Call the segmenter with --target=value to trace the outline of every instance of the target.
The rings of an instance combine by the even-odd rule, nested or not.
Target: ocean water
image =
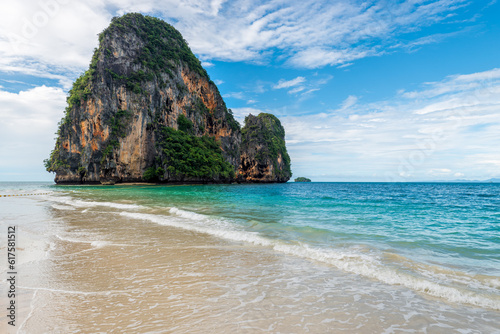
[[[4,253],[7,226],[16,225],[19,231],[19,326],[7,330],[21,333],[118,332],[201,333],[205,332],[362,333],[424,332],[429,333],[500,333],[500,184],[386,183],[296,183],[257,185],[200,185],[178,186],[125,185],[109,186],[57,186],[49,184],[3,183],[0,187],[0,195],[30,194],[30,196],[0,197],[2,248]]]

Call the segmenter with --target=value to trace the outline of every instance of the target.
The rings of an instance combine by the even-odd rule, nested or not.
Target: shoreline
[[[32,317],[26,321],[27,332],[38,327],[52,332],[54,323],[82,330],[98,328],[105,331],[117,330],[118,325],[128,324],[134,332],[141,333],[174,327],[176,333],[245,331],[254,332],[270,327],[272,332],[298,333],[308,330],[315,333],[338,333],[351,332],[364,333],[381,332],[395,326],[419,331],[429,325],[442,323],[457,326],[457,316],[474,307],[448,304],[430,297],[424,297],[406,288],[372,281],[361,276],[343,272],[329,265],[277,252],[271,248],[239,242],[230,241],[206,234],[176,227],[159,225],[140,219],[120,217],[93,211],[86,212],[86,220],[78,210],[60,212],[59,218],[70,219],[73,228],[88,230],[85,226],[98,217],[114,219],[112,234],[100,241],[95,241],[96,235],[86,238],[60,235],[52,255],[57,259],[69,258],[70,262],[58,260],[53,268],[54,277],[47,277],[47,282],[58,283],[39,288]],[[132,227],[140,227],[139,239],[128,240],[128,230]],[[51,310],[45,310],[36,307],[42,300],[51,301]],[[148,321],[151,307],[155,310],[153,314],[162,315],[154,324]],[[79,317],[71,317],[66,313],[53,310],[73,309]],[[104,220],[92,228],[102,229],[110,225]],[[439,306],[439,316],[435,316],[429,305]],[[100,278],[88,274],[88,268],[95,268]],[[144,313],[144,317],[129,317],[137,312]],[[126,288],[117,286],[117,282],[127,282]],[[95,308],[90,314],[87,308],[89,302]],[[304,327],[303,318],[308,325]]]
[[[55,185],[66,185],[70,186],[91,185],[107,185],[105,186],[114,185],[140,185],[144,184],[153,185],[208,185],[231,184],[270,184],[291,183],[295,182],[283,181],[284,182],[276,181],[239,181],[235,180],[233,181],[223,181],[219,182],[215,181],[176,181],[154,182],[127,181],[123,181],[111,183],[102,182],[98,181],[74,182],[71,181],[57,182],[54,181]]]
[[[218,225],[211,225],[198,213],[166,208],[127,206],[114,197],[98,205],[65,193],[60,202],[55,201],[56,197],[30,199],[26,197],[11,198],[2,203],[11,208],[11,220],[21,226],[31,221],[42,229],[36,244],[44,241],[47,257],[29,264],[20,271],[24,289],[33,294],[31,316],[25,323],[25,332],[56,332],[64,329],[85,332],[130,330],[139,333],[162,331],[181,333],[224,332],[276,332],[299,333],[307,331],[315,333],[364,333],[383,332],[392,328],[409,331],[436,330],[440,328],[467,329],[485,332],[494,332],[499,312],[469,305],[452,303],[422,294],[403,286],[388,284],[341,270],[327,263],[278,251],[272,247],[242,240],[238,241],[182,227],[201,219],[198,225],[208,229]],[[23,245],[26,250],[35,246]]]

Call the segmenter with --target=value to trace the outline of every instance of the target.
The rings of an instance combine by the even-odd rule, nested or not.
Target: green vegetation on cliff
[[[232,130],[233,131],[240,131],[241,129],[241,127],[239,123],[234,119],[233,112],[231,109],[227,109],[226,116],[226,120],[229,126]]]
[[[91,84],[92,80],[96,73],[100,50],[96,48],[95,50],[88,70],[83,73],[80,77],[76,79],[71,88],[68,95],[67,100],[67,106],[65,110],[65,117],[61,120],[60,124],[60,128],[65,125],[70,123],[70,113],[73,108],[81,105],[82,101],[87,101],[91,94]]]
[[[49,159],[45,159],[44,162],[45,167],[48,172],[57,172],[58,170],[65,169],[70,167],[64,159],[60,158],[60,150],[61,146],[60,139],[65,127],[71,123],[71,118],[70,114],[72,109],[75,107],[80,106],[82,101],[86,101],[91,94],[91,80],[96,71],[99,53],[99,49],[95,49],[93,57],[88,70],[83,73],[80,77],[75,80],[66,100],[67,101],[67,105],[64,116],[58,124],[58,130],[55,134],[58,136],[55,147],[51,152]]]
[[[145,180],[164,182],[287,182],[291,177],[290,158],[286,151],[283,128],[277,118],[267,113],[252,117],[243,131],[234,117],[231,110],[227,108],[218,90],[179,32],[166,22],[153,17],[132,13],[113,19],[110,25],[99,36],[99,48],[95,49],[89,68],[74,83],[68,94],[65,114],[59,125],[55,147],[49,158],[44,161],[47,170],[56,173],[55,183],[93,183],[136,182]]]
[[[59,135],[60,131],[59,131],[55,134],[58,134],[58,137],[56,141],[55,148],[52,150],[49,158],[44,160],[43,162],[44,162],[45,169],[49,172],[55,173],[63,169],[70,168],[69,164],[65,160],[61,158],[60,154],[61,144],[61,138]]]
[[[193,134],[193,123],[182,114],[178,118],[178,130],[161,125],[160,127],[158,144],[160,152],[156,159],[156,165],[147,169],[143,175],[144,179],[149,181],[158,180],[162,181],[165,177],[172,181],[201,180],[230,180],[234,178],[234,170],[233,166],[224,160],[220,144],[213,137],[205,136],[198,137]]]
[[[173,76],[172,71],[182,62],[202,77],[210,81],[208,74],[197,58],[191,51],[187,43],[176,29],[160,19],[136,13],[130,13],[123,16],[113,18],[109,27],[99,34],[100,47],[95,49],[89,68],[74,83],[68,94],[65,115],[61,122],[60,126],[70,123],[70,113],[73,108],[79,106],[91,96],[91,84],[96,72],[100,54],[104,51],[105,57],[111,57],[111,50],[103,48],[103,42],[106,37],[110,37],[114,31],[123,36],[131,30],[146,43],[134,61],[144,67],[132,73],[121,75],[108,68],[104,70],[115,80],[124,84],[127,89],[141,95],[144,91],[141,86],[142,82],[154,80],[155,76],[160,80],[161,73],[166,72]]]
[[[190,69],[209,81],[209,76],[199,61],[189,48],[187,43],[176,29],[161,19],[136,13],[131,13],[118,17],[113,18],[110,26],[99,35],[99,40],[101,44],[106,37],[111,35],[115,32],[122,36],[131,30],[137,35],[144,44],[135,60],[135,63],[142,65],[146,72],[140,70],[131,74],[125,79],[129,82],[140,82],[146,77],[152,74],[159,76],[161,73],[166,72],[171,74],[181,62],[188,66]],[[105,55],[110,56],[109,52]]]
[[[311,182],[311,179],[304,177],[299,177],[295,179],[294,182]]]
[[[245,118],[245,125],[242,129],[242,151],[251,151],[253,148],[260,147],[255,154],[255,158],[258,163],[267,165],[266,161],[271,161],[274,167],[273,175],[283,178],[289,178],[291,175],[291,161],[286,149],[284,129],[276,116],[266,113],[262,113],[257,116],[250,115]]]

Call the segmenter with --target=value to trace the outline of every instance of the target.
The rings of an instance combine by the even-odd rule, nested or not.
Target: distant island
[[[311,182],[311,179],[304,177],[299,177],[295,179],[294,182]]]
[[[218,89],[178,31],[160,19],[135,13],[131,13],[113,19],[109,27],[99,35],[99,46],[95,51],[88,70],[75,81],[67,99],[65,115],[59,124],[55,147],[49,158],[44,161],[46,170],[55,173],[55,182],[59,184],[107,184],[141,182],[170,183],[262,183],[287,182],[291,177],[291,162],[285,146],[285,131],[278,118],[271,114],[247,115],[243,128],[235,119],[223,100]]]

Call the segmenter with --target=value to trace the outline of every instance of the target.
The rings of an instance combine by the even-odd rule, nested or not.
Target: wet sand
[[[472,333],[498,332],[499,313],[468,306],[452,305],[420,295],[404,287],[390,286],[355,275],[348,274],[324,264],[279,253],[269,248],[223,240],[208,235],[121,216],[118,209],[106,208],[76,209],[65,206],[48,206],[42,201],[38,202],[24,199],[21,205],[37,205],[38,209],[25,214],[44,214],[45,233],[41,238],[46,241],[44,257],[23,264],[19,270],[19,322],[18,333],[257,333],[386,333],[408,331],[435,333],[456,332],[457,327]],[[41,240],[30,240],[32,246]]]

